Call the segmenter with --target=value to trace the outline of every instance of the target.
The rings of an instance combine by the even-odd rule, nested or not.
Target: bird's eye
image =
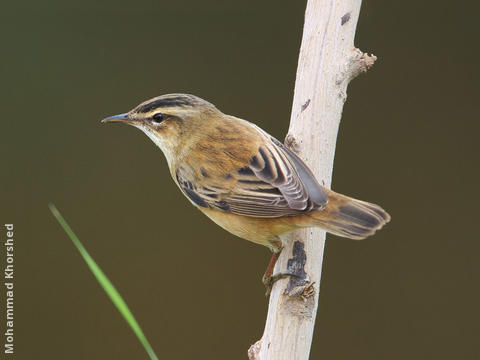
[[[165,118],[165,114],[161,113],[156,113],[152,118],[153,122],[157,123],[161,123]]]

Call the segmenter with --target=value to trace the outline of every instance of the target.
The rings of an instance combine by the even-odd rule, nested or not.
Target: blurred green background
[[[0,147],[1,165],[1,222],[15,224],[15,354],[17,359],[146,359],[144,350],[94,279],[76,250],[48,211],[47,202],[55,203],[93,256],[125,298],[161,359],[246,359],[246,350],[263,332],[267,303],[260,280],[270,255],[267,249],[236,238],[218,227],[191,206],[171,181],[162,153],[140,131],[124,126],[100,126],[101,118],[128,110],[143,100],[163,93],[184,92],[196,94],[216,104],[222,111],[253,121],[281,140],[287,131],[306,1],[100,1],[79,2],[31,1],[3,3],[0,17],[2,126]],[[392,214],[393,221],[373,238],[358,242],[327,236],[320,302],[310,359],[479,359],[479,277],[478,189],[479,152],[476,143],[479,129],[478,82],[478,2],[424,1],[395,2],[364,0],[355,45],[378,56],[376,66],[350,84],[338,140],[333,185],[337,191],[381,204]]]

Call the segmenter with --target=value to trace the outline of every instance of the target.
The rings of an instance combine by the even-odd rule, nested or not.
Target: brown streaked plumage
[[[181,94],[168,94],[146,101],[127,113],[106,118],[101,122],[123,122],[137,127],[147,134],[166,156],[172,178],[189,201],[216,223],[228,231],[240,237],[268,247],[276,254],[283,248],[279,235],[298,228],[309,227],[320,227],[331,233],[353,239],[362,239],[372,234],[390,220],[389,215],[377,205],[357,200],[334,192],[321,186],[306,164],[294,153],[280,142],[252,123],[220,112],[214,105],[193,95]]]

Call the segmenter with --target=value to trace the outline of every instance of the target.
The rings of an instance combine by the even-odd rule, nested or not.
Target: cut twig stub
[[[261,339],[257,341],[257,342],[250,346],[249,350],[248,351],[248,357],[250,360],[254,360],[258,359],[258,355],[261,349],[262,344],[262,340]]]
[[[287,134],[287,135],[284,142],[285,146],[287,147],[294,152],[298,154],[300,151],[300,145],[292,134]]]
[[[314,286],[315,282],[307,282],[306,284],[298,286],[292,289],[288,294],[291,297],[299,296],[301,299],[305,301],[309,298],[313,296],[315,294],[315,290]]]

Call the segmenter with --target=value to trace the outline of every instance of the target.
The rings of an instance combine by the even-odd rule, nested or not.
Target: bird
[[[143,102],[128,112],[104,118],[101,123],[122,123],[134,126],[143,132],[163,151],[173,180],[186,198],[198,209],[219,226],[236,236],[267,247],[273,252],[272,257],[262,280],[268,288],[276,278],[272,273],[283,246],[281,235],[299,228],[318,227],[332,234],[349,239],[360,240],[372,235],[390,220],[390,215],[378,205],[337,193],[321,185],[307,165],[295,152],[253,123],[221,112],[215,105],[194,95],[174,93],[159,96]]]

